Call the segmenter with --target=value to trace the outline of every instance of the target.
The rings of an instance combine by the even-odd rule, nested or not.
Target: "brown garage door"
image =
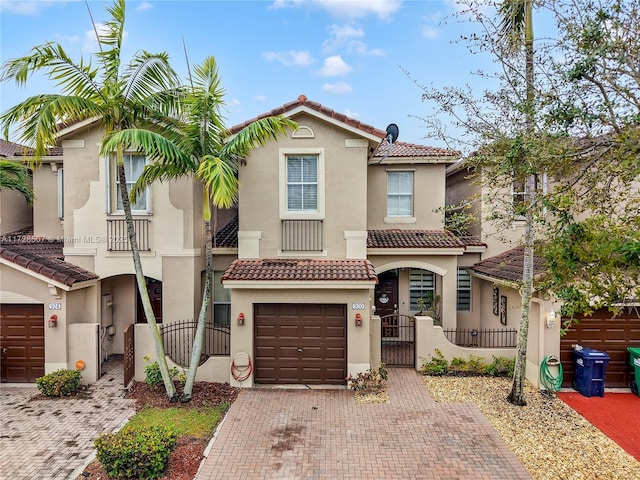
[[[19,383],[34,382],[37,377],[44,375],[44,310],[43,305],[24,304],[1,304],[0,309],[0,342],[2,355],[1,382]]]
[[[255,382],[265,384],[346,384],[346,305],[288,304],[257,304],[254,309],[255,331]]]
[[[589,317],[580,317],[578,324],[572,326],[565,336],[561,338],[561,360],[564,372],[563,381],[563,387],[570,387],[575,377],[575,366],[572,354],[572,345],[577,344],[594,349],[606,352],[611,358],[605,372],[605,386],[610,388],[629,387],[632,371],[627,346],[640,346],[640,317],[636,311],[625,308],[625,312],[612,319],[612,313],[607,310],[599,310]]]

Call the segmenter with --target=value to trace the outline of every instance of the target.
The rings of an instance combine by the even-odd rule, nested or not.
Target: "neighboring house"
[[[300,128],[252,152],[239,166],[240,202],[232,209],[214,211],[214,291],[211,330],[198,378],[248,386],[255,383],[346,384],[346,377],[383,362],[418,367],[434,353],[433,341],[446,342],[443,330],[475,332],[492,329],[513,337],[519,323],[516,294],[501,285],[498,297],[508,297],[503,318],[493,312],[493,284],[510,285],[500,262],[495,275],[481,270],[491,246],[478,229],[473,236],[457,237],[444,229],[444,211],[452,172],[461,153],[398,141],[389,146],[385,131],[348,117],[302,96],[261,116],[282,115],[296,121]],[[50,155],[34,173],[33,231],[4,236],[0,250],[0,298],[3,329],[9,317],[14,324],[35,329],[33,345],[19,337],[10,357],[3,357],[2,381],[32,381],[36,375],[84,361],[83,380],[89,383],[99,377],[102,363],[113,353],[132,358],[135,343],[135,379],[144,380],[145,355],[155,356],[149,330],[138,301],[124,219],[119,203],[113,158],[99,158],[98,147],[102,133],[95,118],[69,126],[58,134],[63,155]],[[151,185],[133,209],[145,275],[157,318],[166,327],[197,317],[203,285],[204,245],[199,183],[189,179]],[[537,385],[540,355],[559,354],[559,325],[546,329],[546,318],[551,306],[542,299],[534,301],[531,329],[540,333],[527,375]],[[165,336],[171,358],[188,356],[188,332],[179,329]],[[506,350],[477,349],[443,343],[443,351],[455,356],[513,354],[513,344]],[[126,152],[127,179],[133,183],[147,160],[136,152]],[[482,347],[482,342],[475,336],[461,344]],[[135,340],[124,340],[134,324]],[[252,120],[231,129],[235,134]],[[11,215],[2,210],[2,222]],[[433,317],[423,321],[420,312]]]
[[[606,371],[605,386],[610,387],[626,387],[630,385],[632,371],[626,346],[640,345],[640,309],[637,305],[627,307],[615,316],[606,309],[598,310],[588,317],[580,316],[564,336],[560,331],[565,320],[560,315],[561,303],[554,301],[546,292],[534,291],[529,317],[530,321],[527,350],[527,379],[535,379],[542,360],[549,355],[556,355],[564,365],[563,387],[571,387],[575,372],[573,345],[577,344],[607,352],[611,357]],[[501,229],[485,219],[490,216],[492,205],[487,205],[489,196],[471,179],[472,175],[464,158],[447,168],[447,205],[458,205],[466,200],[473,200],[471,210],[476,220],[470,231],[481,235],[481,240],[487,247],[481,261],[468,268],[474,283],[474,291],[481,303],[482,328],[497,328],[502,324],[518,328],[521,316],[521,298],[519,290],[523,272],[523,249],[520,245],[524,235],[524,222],[515,220],[510,226]],[[522,191],[516,186],[509,192],[504,192],[505,199],[511,196],[513,204],[522,201]],[[543,259],[535,257],[534,262],[534,276],[543,275],[545,267]],[[548,179],[544,176],[542,184],[546,189]]]

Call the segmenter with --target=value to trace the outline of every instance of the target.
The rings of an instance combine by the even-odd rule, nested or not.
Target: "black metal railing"
[[[318,252],[323,250],[323,220],[282,220],[282,251],[313,252]]]
[[[126,221],[125,219],[107,219],[107,251],[131,251]],[[133,219],[138,247],[140,251],[150,251],[150,238],[149,231],[150,219]]]
[[[516,329],[444,329],[444,334],[450,342],[459,346],[483,348],[516,348],[518,332]]]
[[[189,367],[190,363],[193,344],[197,326],[197,321],[191,320],[183,320],[170,323],[165,323],[160,326],[160,333],[162,337],[165,353],[177,364],[183,367]],[[211,356],[222,356],[229,355],[230,351],[230,327],[226,325],[222,325],[213,323],[206,323],[205,338],[199,364],[200,366]]]
[[[381,362],[386,365],[391,366],[415,366],[415,320],[413,316],[397,314],[390,314],[381,317]]]

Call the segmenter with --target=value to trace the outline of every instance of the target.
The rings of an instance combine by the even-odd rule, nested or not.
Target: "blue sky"
[[[190,1],[146,0],[128,2],[125,28],[124,59],[128,60],[135,51],[142,49],[152,52],[168,51],[174,69],[186,78],[186,63],[182,43],[184,37],[191,65],[215,55],[226,92],[226,125],[232,126],[293,100],[301,94],[328,107],[381,129],[394,122],[399,126],[401,141],[436,146],[446,146],[438,140],[429,137],[420,118],[428,115],[428,106],[421,102],[421,92],[404,71],[420,83],[440,87],[476,82],[477,78],[469,73],[490,63],[490,59],[468,53],[466,44],[456,42],[461,34],[473,31],[474,25],[452,19],[456,7],[452,1],[350,0]],[[0,4],[0,60],[4,61],[27,54],[32,46],[51,41],[60,42],[74,60],[96,51],[95,37],[85,1],[24,1],[2,0]],[[24,89],[7,82],[0,85],[0,110],[4,111],[30,95],[55,91],[55,84],[47,79],[33,77]],[[108,19],[105,7],[109,2],[89,0],[89,6],[96,24]]]

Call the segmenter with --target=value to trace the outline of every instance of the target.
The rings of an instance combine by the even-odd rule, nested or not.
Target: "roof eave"
[[[376,280],[337,280],[333,281],[329,280],[320,281],[308,280],[268,280],[263,279],[259,280],[223,280],[223,284],[224,288],[233,289],[259,289],[263,290],[268,289],[338,289],[342,290],[357,289],[370,289],[376,285]]]
[[[24,267],[16,264],[4,258],[0,257],[0,263],[45,283],[52,285],[65,291],[75,291],[95,285],[100,281],[100,278],[82,281],[74,281],[72,285],[68,285]]]
[[[374,248],[367,248],[367,255],[428,255],[432,256],[439,255],[461,255],[465,253],[465,247],[435,248],[382,248],[376,247]]]

